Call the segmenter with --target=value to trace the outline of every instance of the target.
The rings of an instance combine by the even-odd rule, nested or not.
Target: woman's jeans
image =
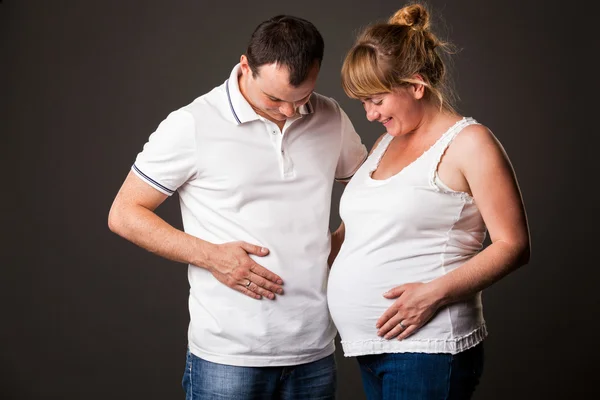
[[[277,367],[242,367],[213,363],[200,358],[192,354],[188,350],[185,372],[181,383],[186,393],[186,400],[294,400],[334,400],[336,388],[336,363],[333,355],[306,364]]]
[[[484,356],[482,342],[475,347],[454,355],[450,354],[406,353],[391,353],[361,356],[357,357],[359,363],[364,389],[369,400],[459,400],[470,399],[480,379],[483,369]]]

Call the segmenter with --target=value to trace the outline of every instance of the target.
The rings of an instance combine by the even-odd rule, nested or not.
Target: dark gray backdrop
[[[358,102],[347,99],[339,86],[339,68],[360,26],[386,18],[403,5],[401,1],[240,1],[34,1],[0,0],[0,126],[3,193],[0,284],[0,399],[183,399],[180,385],[186,342],[188,285],[185,266],[155,257],[109,232],[106,221],[111,201],[148,136],[167,114],[224,81],[244,50],[249,35],[260,21],[282,12],[308,18],[323,32],[327,50],[316,90],[339,100],[369,148],[383,129],[367,122]],[[446,21],[443,29],[461,49],[454,66],[461,111],[492,128],[505,147],[518,174],[531,226],[534,253],[530,264],[484,292],[485,313],[491,335],[486,343],[487,365],[476,399],[531,399],[588,398],[593,391],[592,359],[598,357],[593,319],[598,317],[596,240],[592,231],[597,201],[591,190],[599,183],[592,164],[598,135],[591,104],[597,103],[596,65],[588,63],[598,40],[586,18],[592,9],[579,2],[555,8],[529,1],[431,1],[432,9]],[[338,346],[340,399],[364,399],[355,360],[344,359]],[[161,206],[158,213],[176,226],[181,226],[177,198]],[[341,187],[336,186],[330,226],[339,224],[337,209]]]

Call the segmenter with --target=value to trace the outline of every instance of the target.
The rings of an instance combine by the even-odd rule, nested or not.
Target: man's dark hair
[[[301,18],[285,15],[278,15],[260,24],[253,33],[248,44],[247,53],[248,62],[254,76],[258,75],[258,68],[263,65],[275,63],[288,67],[289,73],[289,83],[294,86],[298,86],[305,80],[312,65],[317,61],[320,68],[324,50],[324,42],[322,36],[313,24]]]

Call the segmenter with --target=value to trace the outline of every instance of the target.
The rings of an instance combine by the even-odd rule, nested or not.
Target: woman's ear
[[[412,78],[413,82],[411,82],[411,91],[413,95],[414,98],[418,100],[424,97],[425,93],[425,88],[426,84],[423,78],[420,74],[415,74]]]

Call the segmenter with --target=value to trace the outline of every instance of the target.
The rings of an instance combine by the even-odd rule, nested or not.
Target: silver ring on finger
[[[404,329],[405,331],[406,327],[402,322],[401,320],[398,324],[400,326],[403,331]]]
[[[245,285],[246,288],[248,289],[252,282],[249,280],[248,281]]]

